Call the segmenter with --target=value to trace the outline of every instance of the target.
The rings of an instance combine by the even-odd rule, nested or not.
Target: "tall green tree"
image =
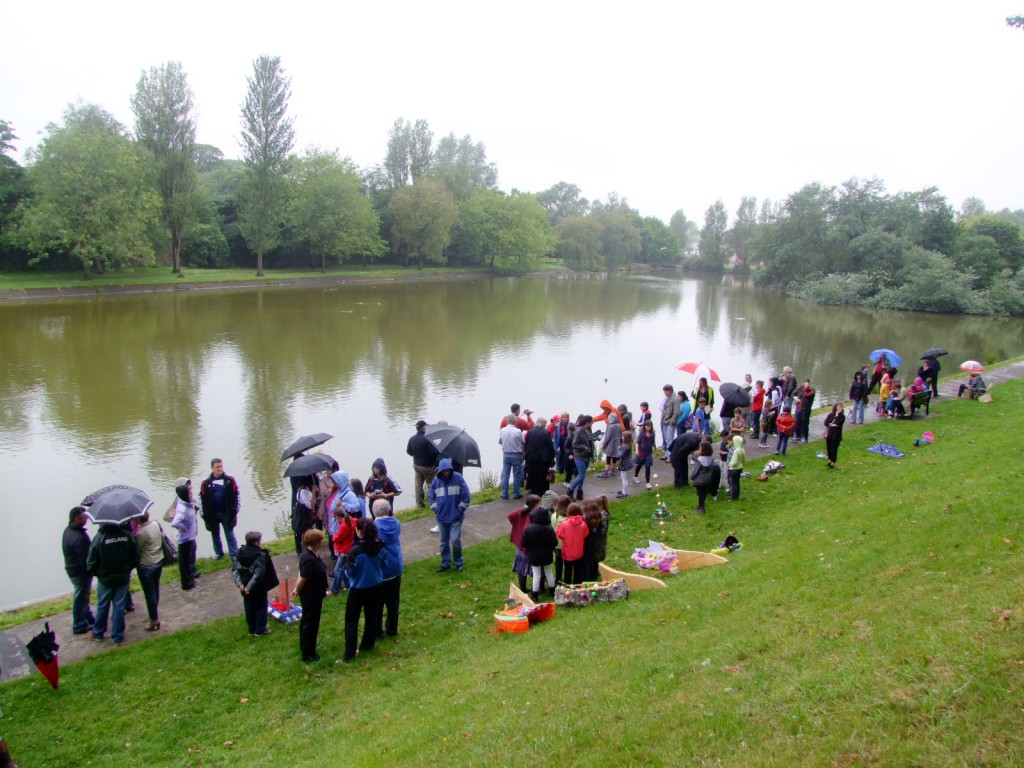
[[[239,195],[240,228],[249,246],[257,255],[257,276],[263,276],[263,255],[278,245],[287,199],[286,175],[290,169],[289,155],[294,144],[294,120],[287,115],[290,92],[290,79],[286,77],[279,57],[261,56],[253,62],[253,76],[248,78],[248,92],[241,111],[243,150],[246,173]]]
[[[193,112],[193,95],[181,64],[177,62],[168,62],[159,67],[154,67],[141,75],[131,102],[135,118],[135,138],[152,156],[157,191],[162,200],[162,219],[169,232],[172,273],[180,273],[182,240],[193,210],[191,197],[196,187],[197,172],[194,160],[196,127]]]
[[[683,253],[688,252],[696,243],[699,236],[699,230],[694,222],[688,220],[683,209],[679,209],[673,213],[668,225],[670,229],[675,235]]]
[[[641,253],[642,247],[641,235],[635,223],[635,216],[624,213],[618,210],[608,210],[603,212],[591,215],[599,220],[601,227],[600,233],[604,263],[604,267],[610,271],[620,269],[629,271]]]
[[[432,160],[430,175],[442,179],[459,202],[465,200],[477,189],[497,189],[497,168],[495,164],[487,161],[486,148],[482,142],[474,143],[468,134],[458,139],[451,133],[438,141]]]
[[[554,251],[555,242],[554,232],[549,222],[547,213],[533,195],[515,192],[509,195],[490,189],[477,189],[459,208],[459,216],[453,235],[452,250],[458,249],[459,257],[469,263],[485,264],[496,271],[521,274],[538,267],[542,257]]]
[[[552,225],[557,226],[560,221],[569,217],[580,217],[585,216],[589,208],[589,201],[581,195],[581,191],[577,185],[564,182],[558,182],[550,188],[541,192],[536,195],[542,206],[547,210]]]
[[[699,242],[697,263],[702,269],[716,270],[724,267],[729,257],[729,249],[726,236],[728,221],[728,214],[723,202],[719,199],[706,210],[704,227],[701,229]]]
[[[601,269],[604,264],[601,223],[595,216],[573,216],[562,219],[557,226],[558,242],[556,248],[557,255],[568,268],[579,271],[589,271]]]
[[[744,196],[736,212],[736,218],[732,227],[729,232],[729,242],[740,263],[748,264],[750,260],[750,250],[749,245],[756,227],[757,207],[756,198]]]
[[[142,155],[114,118],[98,106],[87,104],[67,107],[62,126],[48,125],[48,134],[33,152],[28,175],[34,193],[17,208],[15,237],[32,255],[30,266],[55,254],[65,254],[80,262],[86,279],[91,279],[94,273],[125,265],[150,265],[156,260],[151,235],[157,225],[160,202],[154,190]]]
[[[393,247],[406,256],[404,262],[407,267],[412,259],[416,259],[418,268],[422,269],[424,262],[442,264],[445,259],[445,250],[451,241],[452,229],[458,215],[458,206],[452,194],[441,180],[422,178],[415,183],[396,190],[389,205],[393,217],[392,226]]]
[[[380,223],[371,201],[362,191],[362,182],[350,160],[340,158],[337,152],[314,148],[309,150],[295,163],[292,175],[294,188],[289,204],[288,219],[298,239],[319,261],[321,270],[325,272],[327,260],[342,262],[355,256],[364,256],[364,265],[367,258],[380,256],[385,247],[379,235]]]
[[[426,120],[420,119],[412,123],[406,122],[402,117],[395,121],[389,135],[384,167],[390,186],[395,189],[414,183],[426,175],[431,167],[433,135]]]
[[[677,262],[681,259],[683,250],[677,237],[673,230],[668,227],[657,217],[643,217],[637,224],[641,240],[641,251],[637,261],[651,265],[665,265]]]

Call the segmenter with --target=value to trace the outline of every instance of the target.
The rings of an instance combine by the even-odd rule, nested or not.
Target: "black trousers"
[[[303,596],[301,600],[302,606],[302,615],[300,623],[300,651],[303,659],[305,660],[316,655],[316,649],[321,618],[323,600],[323,596]]]
[[[380,603],[382,590],[381,584],[370,588],[351,588],[348,593],[345,611],[345,651],[344,658],[349,661],[356,657],[359,617],[362,612],[364,619],[364,625],[362,637],[358,648],[366,652],[373,649],[377,635]]]
[[[582,557],[580,559],[572,561],[563,560],[564,576],[564,582],[573,585],[581,583],[587,580],[588,574],[587,560]]]
[[[381,588],[381,598],[378,604],[377,636],[396,636],[398,632],[399,610],[401,582],[401,574],[399,576],[383,581]],[[386,611],[386,620],[384,616]]]
[[[183,589],[189,589],[195,586],[195,580],[193,575],[195,567],[196,555],[196,540],[178,543],[179,566],[180,584]]]

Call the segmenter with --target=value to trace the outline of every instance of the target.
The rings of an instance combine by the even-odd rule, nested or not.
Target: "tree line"
[[[637,263],[715,271],[752,271],[759,284],[820,302],[945,312],[1020,314],[1024,311],[1024,249],[1020,232],[1024,211],[988,213],[979,199],[969,199],[957,213],[934,187],[911,193],[887,194],[881,181],[852,179],[835,188],[813,182],[778,204],[744,196],[731,222],[722,200],[708,207],[702,228],[677,210],[667,225],[655,216],[644,217],[614,192],[605,200],[588,201],[576,185],[563,181],[542,192],[499,191],[497,166],[488,160],[484,143],[452,134],[436,139],[426,120],[394,121],[381,163],[361,169],[336,149],[312,147],[296,153],[293,119],[289,114],[290,82],[278,57],[256,58],[240,110],[242,160],[227,159],[219,148],[197,143],[193,93],[181,64],[172,61],[142,72],[130,101],[136,123],[130,131],[97,104],[72,104],[29,153],[24,167],[12,158],[14,127],[0,119],[0,268],[12,271],[31,269],[81,270],[86,277],[122,266],[168,264],[175,273],[186,267],[256,266],[325,268],[337,264],[382,261],[418,268],[428,265],[476,266],[513,274],[537,269],[543,257],[554,256],[572,270],[627,270]]]

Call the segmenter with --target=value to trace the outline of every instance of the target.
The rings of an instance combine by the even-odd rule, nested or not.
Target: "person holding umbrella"
[[[107,621],[112,611],[111,626],[111,636],[115,645],[121,645],[124,641],[126,625],[125,619],[131,572],[140,564],[140,551],[136,540],[126,528],[113,522],[103,522],[89,549],[87,563],[89,571],[97,580],[97,610],[91,638],[102,642],[107,629]]]
[[[85,528],[87,520],[86,507],[76,506],[69,511],[69,522],[63,533],[62,544],[66,572],[73,586],[72,618],[73,622],[72,631],[74,635],[84,635],[92,628],[95,618],[90,608],[90,601],[92,586],[92,577],[87,566],[87,561],[91,540]]]
[[[425,507],[425,486],[429,487],[435,478],[437,461],[439,454],[437,448],[425,435],[426,421],[420,419],[416,424],[416,432],[409,440],[407,446],[407,454],[412,457],[415,477],[415,500],[417,507],[421,508]]]

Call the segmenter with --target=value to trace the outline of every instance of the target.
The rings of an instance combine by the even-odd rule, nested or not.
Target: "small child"
[[[524,506],[514,510],[508,514],[508,520],[511,526],[510,541],[516,548],[512,571],[518,576],[519,586],[522,591],[526,592],[526,580],[531,571],[531,566],[526,550],[522,544],[522,536],[530,521],[530,513],[540,504],[540,497],[534,494],[526,495]]]
[[[752,402],[751,409],[749,413],[750,428],[753,439],[759,439],[760,431],[760,424],[765,394],[764,384],[763,380],[755,380],[754,387],[752,393]]]
[[[646,488],[651,489],[651,470],[657,439],[652,421],[647,421],[641,428],[637,442],[637,447],[634,476],[636,485],[641,482],[639,476],[642,467],[645,472]]]
[[[349,483],[352,490],[358,500],[360,511],[358,517],[369,519],[369,516],[365,491],[362,481],[356,478],[352,478]]]
[[[707,400],[701,397],[698,402],[698,406],[693,414],[695,427],[698,434],[707,435],[711,436],[711,431],[710,420],[707,413]]]
[[[720,435],[721,440],[719,444],[718,455],[721,466],[720,477],[720,484],[727,487],[728,471],[728,463],[731,457],[733,447],[732,440],[728,432],[722,432]],[[717,494],[717,488],[715,488],[712,493]]]
[[[778,433],[778,440],[775,454],[786,455],[789,440],[795,424],[795,419],[791,412],[790,406],[784,406],[781,413],[776,422]]]
[[[732,453],[728,462],[728,479],[730,499],[734,501],[739,499],[740,495],[740,479],[743,471],[745,460],[745,452],[743,446],[743,438],[739,436],[732,438],[733,446]]]
[[[729,432],[730,436],[744,435],[745,434],[747,422],[743,414],[742,408],[736,408],[733,417],[729,423]]]
[[[892,386],[892,379],[887,371],[882,377],[879,386],[879,401],[876,407],[876,414],[883,415],[886,413],[887,405]]]
[[[642,401],[640,404],[640,413],[635,425],[638,430],[642,431],[643,426],[651,421],[652,417],[649,407],[648,401]]]
[[[527,556],[532,570],[532,598],[536,602],[543,591],[546,580],[553,596],[556,581],[554,575],[544,569],[551,564],[558,544],[558,539],[552,526],[549,511],[545,506],[537,506],[530,514],[529,522],[522,534],[521,545]]]
[[[337,595],[346,588],[343,573],[347,556],[353,546],[355,535],[355,522],[343,508],[339,505],[334,512],[334,516],[337,526],[331,541],[333,552],[337,555],[331,587],[327,594],[329,596]]]
[[[590,532],[582,516],[582,508],[580,504],[573,502],[568,505],[567,512],[568,517],[556,528],[556,534],[562,545],[562,555],[564,570],[564,582],[570,584],[578,584],[586,579],[586,566],[584,558],[584,541]]]
[[[634,440],[632,431],[628,430],[623,432],[619,455],[619,468],[621,483],[621,490],[616,494],[617,498],[624,498],[628,496],[628,489],[629,471],[634,468],[633,451],[633,444]]]
[[[599,581],[599,571],[598,564],[607,558],[607,547],[608,521],[605,517],[608,513],[602,510],[601,506],[595,498],[584,501],[584,516],[589,532],[584,544],[586,581]]]
[[[572,501],[570,496],[566,495],[562,495],[557,500],[551,512],[550,524],[554,530],[568,517],[568,507]],[[563,563],[561,546],[558,543],[555,549],[555,577],[556,583],[562,582],[564,563]]]

